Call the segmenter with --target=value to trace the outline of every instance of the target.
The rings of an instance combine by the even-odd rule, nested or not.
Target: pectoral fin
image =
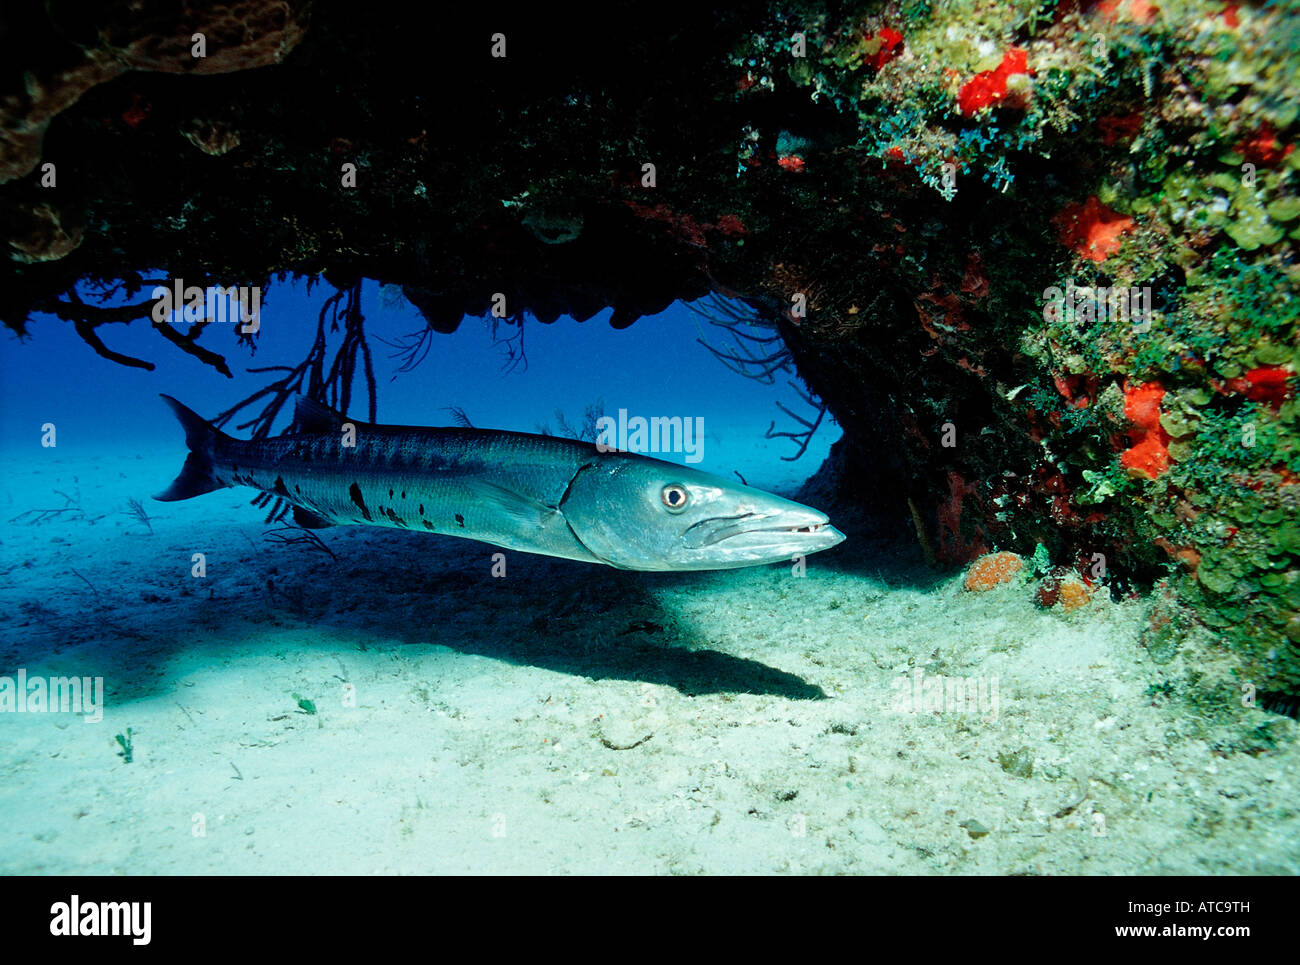
[[[489,482],[473,481],[469,485],[470,496],[479,508],[506,522],[506,528],[526,532],[542,530],[561,521],[563,517],[559,510],[528,496]]]

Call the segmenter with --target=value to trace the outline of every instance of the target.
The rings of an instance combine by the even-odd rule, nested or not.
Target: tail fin
[[[180,473],[166,491],[153,497],[160,501],[176,501],[194,497],[225,487],[212,476],[212,450],[215,442],[230,439],[197,414],[173,398],[164,394],[160,396],[171,408],[181,423],[185,433],[186,443],[190,451]]]

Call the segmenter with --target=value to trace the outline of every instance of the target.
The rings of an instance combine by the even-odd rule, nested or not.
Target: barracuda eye
[[[689,494],[683,485],[673,483],[665,486],[661,492],[661,501],[668,511],[675,513],[679,513],[685,509],[689,502]]]

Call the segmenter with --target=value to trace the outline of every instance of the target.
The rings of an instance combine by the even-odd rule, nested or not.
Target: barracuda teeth
[[[770,531],[782,532],[793,534],[814,534],[819,532],[829,525],[826,521],[819,523],[811,523],[798,526],[772,527]]]

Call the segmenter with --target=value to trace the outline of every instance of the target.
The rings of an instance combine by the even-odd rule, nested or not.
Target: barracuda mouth
[[[829,522],[825,523],[817,523],[785,530],[786,532],[812,534],[819,532],[829,526]]]
[[[696,549],[723,544],[729,549],[785,549],[811,547],[823,549],[841,542],[845,537],[829,523],[828,518],[815,510],[805,509],[771,514],[748,514],[732,517],[716,517],[696,523],[683,534],[683,543],[687,548]]]

